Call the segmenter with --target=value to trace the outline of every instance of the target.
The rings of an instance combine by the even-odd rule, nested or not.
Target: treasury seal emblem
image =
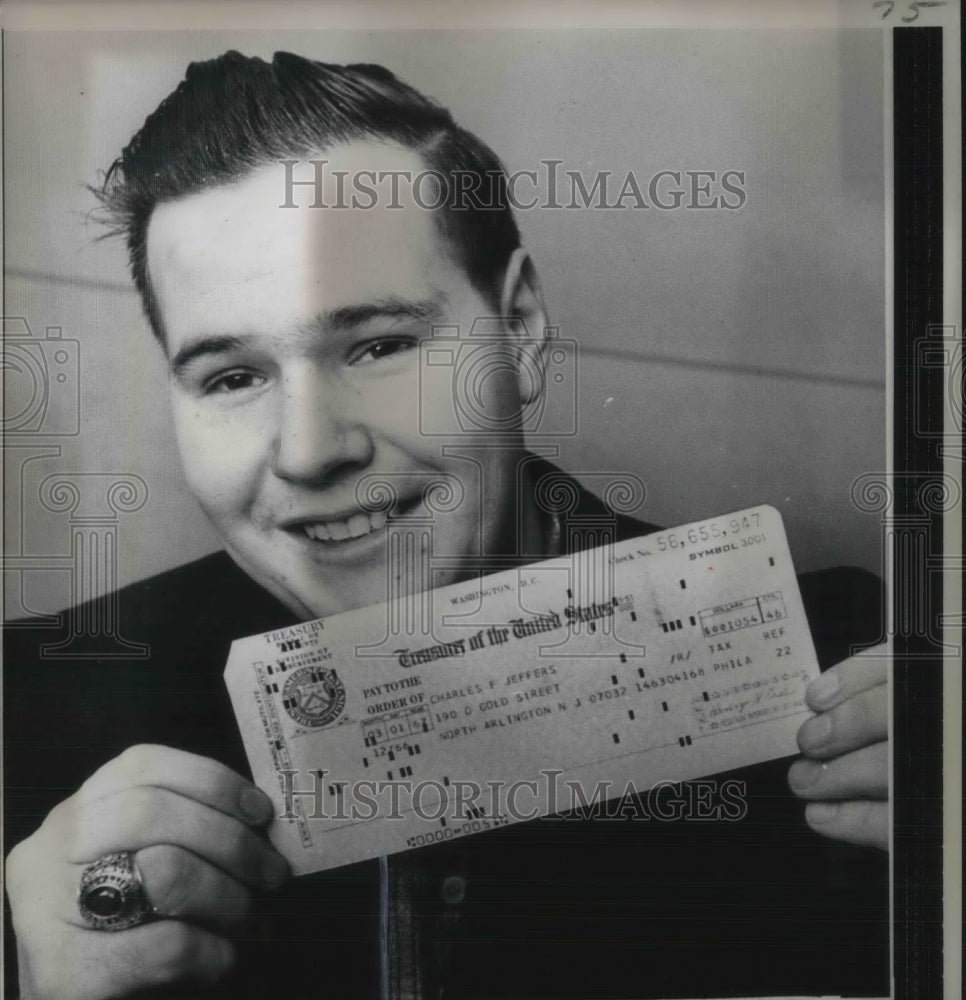
[[[293,720],[306,727],[319,728],[326,726],[337,720],[344,710],[346,698],[345,689],[335,670],[305,666],[296,671],[285,681],[282,699],[283,706]]]

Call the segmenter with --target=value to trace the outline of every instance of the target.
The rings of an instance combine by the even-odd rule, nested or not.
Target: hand
[[[288,866],[263,835],[274,810],[268,797],[238,774],[212,760],[162,746],[134,746],[103,766],[72,796],[53,809],[36,833],[12,849],[7,862],[7,886],[18,949],[23,1000],[100,1000],[186,979],[212,982],[222,977],[234,963],[234,949],[228,936],[244,922],[251,906],[250,887],[277,887],[289,874]],[[78,910],[77,893],[83,867],[107,853],[131,851],[149,899],[161,919],[116,932],[88,928]]]
[[[874,845],[887,851],[889,832],[888,791],[888,747],[887,648],[884,644],[834,666],[812,681],[805,692],[808,706],[818,714],[805,722],[798,731],[798,744],[804,756],[791,766],[788,777],[790,786],[797,796],[809,800],[805,815],[810,828],[823,835],[853,843]]]

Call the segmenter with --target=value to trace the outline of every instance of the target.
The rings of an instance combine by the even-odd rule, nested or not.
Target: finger
[[[888,722],[887,715],[887,689],[884,684],[862,691],[832,709],[821,713],[803,723],[798,732],[798,743],[801,750],[806,756],[825,759],[887,739]]]
[[[233,770],[209,758],[164,746],[145,744],[131,747],[94,773],[78,792],[78,801],[85,804],[113,794],[128,787],[150,786],[164,788],[202,803],[250,824],[263,825],[272,818],[274,810],[272,802],[266,794]]]
[[[798,759],[790,768],[788,778],[791,789],[800,797],[815,800],[827,800],[857,798],[885,799],[888,795],[888,743],[878,742],[824,762],[803,758]]]
[[[213,924],[214,927],[228,930],[236,927],[246,919],[251,910],[251,897],[247,887],[189,851],[168,845],[159,845],[137,852],[135,860],[141,874],[147,898],[159,916]]]
[[[828,669],[806,687],[806,702],[813,711],[823,711],[831,708],[858,693],[886,682],[888,669],[887,646],[881,645],[869,650],[861,655],[852,657]]]
[[[71,970],[72,978],[84,982],[86,978],[102,982],[107,988],[101,995],[124,995],[140,990],[188,980],[210,983],[219,981],[235,963],[235,950],[229,941],[209,931],[178,921],[168,920],[144,925],[120,932],[82,931],[76,942],[77,952],[64,961],[63,968]]]
[[[866,801],[816,802],[808,804],[805,812],[807,824],[816,832],[827,837],[851,843],[877,847],[888,851],[888,839],[889,819],[887,802]]]
[[[157,845],[138,851],[134,856],[146,898],[158,916],[211,925],[214,929],[230,931],[242,924],[251,911],[251,897],[247,888],[237,880],[190,852],[170,845]],[[58,903],[61,918],[79,927],[87,927],[77,905],[77,890],[84,868],[79,865],[71,865],[62,881],[64,888]]]
[[[52,822],[61,824],[69,862],[87,864],[109,852],[135,851],[161,844],[173,845],[188,850],[245,883],[277,887],[290,875],[287,863],[268,841],[239,820],[163,788],[135,787],[103,797],[90,804],[73,808],[56,817],[51,813]]]

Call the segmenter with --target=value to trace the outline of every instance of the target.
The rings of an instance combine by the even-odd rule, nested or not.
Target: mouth
[[[418,504],[421,498],[417,496],[398,503],[392,515],[385,510],[369,511],[358,510],[344,517],[301,521],[289,529],[301,533],[311,541],[334,547],[374,535],[382,531],[387,524],[406,515]]]
[[[301,525],[303,531],[311,540],[330,543],[346,541],[364,537],[383,528],[389,519],[384,511],[376,511],[371,513],[361,512],[354,514],[347,519],[341,520],[320,521]]]

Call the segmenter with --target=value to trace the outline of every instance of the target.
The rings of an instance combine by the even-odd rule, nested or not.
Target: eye
[[[416,346],[417,338],[409,336],[394,336],[381,338],[361,345],[353,355],[350,364],[369,364],[397,357],[411,350]]]
[[[221,373],[206,381],[204,387],[205,394],[228,394],[241,392],[261,386],[265,381],[264,377],[254,372],[246,370],[234,370]]]

